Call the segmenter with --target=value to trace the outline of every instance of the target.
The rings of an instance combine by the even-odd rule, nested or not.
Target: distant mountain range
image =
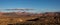
[[[5,12],[0,12],[0,16],[43,16],[43,14],[46,15],[50,15],[50,16],[54,15],[58,15],[59,14],[60,16],[60,12],[51,12],[39,13],[34,13],[22,12],[11,12],[3,13]]]

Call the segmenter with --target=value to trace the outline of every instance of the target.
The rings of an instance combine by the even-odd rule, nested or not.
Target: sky
[[[9,10],[2,10],[5,9],[12,9],[10,8],[15,9],[17,8],[22,9],[23,8],[24,9],[28,8],[28,9],[32,8],[30,9],[34,9],[36,10],[31,10],[31,12],[56,12],[60,11],[60,0],[0,0],[0,11],[4,11],[5,12]]]

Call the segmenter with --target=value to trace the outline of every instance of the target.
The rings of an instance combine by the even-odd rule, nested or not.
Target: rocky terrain
[[[38,13],[33,13],[21,12],[12,12],[6,13],[0,12],[0,25],[60,25],[60,12],[50,12],[40,13],[36,14]]]

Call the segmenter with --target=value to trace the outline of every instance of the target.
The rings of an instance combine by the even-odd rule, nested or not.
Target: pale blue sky
[[[60,11],[60,0],[0,0],[0,7],[0,11],[2,11],[1,9],[5,9],[16,8],[29,8],[36,9],[33,11],[38,12],[48,12],[46,11],[51,12],[55,12]],[[6,10],[2,10],[4,11],[6,11]]]

